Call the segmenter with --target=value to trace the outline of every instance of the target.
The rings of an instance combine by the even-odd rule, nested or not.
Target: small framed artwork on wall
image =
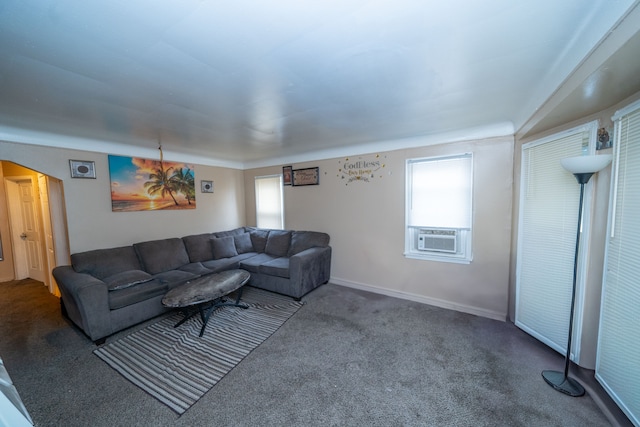
[[[96,179],[95,162],[91,161],[73,160],[69,160],[70,164],[71,176],[73,178],[85,178]]]
[[[201,182],[201,192],[204,193],[213,193],[214,191],[213,185],[213,181],[203,180]]]
[[[283,169],[283,185],[292,185],[292,166],[284,166]]]
[[[319,185],[319,167],[313,167],[311,168],[299,169],[293,170],[292,179],[292,186]]]

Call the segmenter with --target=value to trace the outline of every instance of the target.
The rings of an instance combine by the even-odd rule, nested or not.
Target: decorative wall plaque
[[[378,154],[371,156],[360,156],[356,158],[347,158],[339,161],[338,177],[344,181],[345,185],[347,185],[353,182],[370,182],[375,179],[380,179],[383,177],[382,170],[386,166],[383,161],[386,156],[383,158]]]

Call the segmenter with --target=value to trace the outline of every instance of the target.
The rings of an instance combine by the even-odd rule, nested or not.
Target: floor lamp
[[[562,159],[561,164],[565,169],[573,174],[580,185],[580,193],[577,230],[576,237],[574,260],[572,293],[571,300],[568,339],[566,350],[564,372],[548,370],[543,371],[542,375],[545,381],[556,390],[571,396],[578,397],[584,395],[585,391],[583,387],[574,379],[568,376],[569,371],[575,299],[577,276],[577,269],[581,228],[583,206],[584,186],[590,180],[591,176],[604,168],[611,162],[612,155],[592,155],[590,156],[581,156]]]

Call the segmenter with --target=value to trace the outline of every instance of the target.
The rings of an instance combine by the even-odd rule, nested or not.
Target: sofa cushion
[[[216,238],[211,239],[211,243],[213,252],[213,259],[217,259],[228,258],[238,255],[235,244],[234,237],[232,236],[228,236],[224,237]]]
[[[137,252],[145,270],[149,273],[153,275],[167,271],[176,269],[190,262],[183,240],[179,238],[170,238],[166,239],[137,243],[133,245]]]
[[[252,273],[259,273],[259,266],[264,263],[274,260],[276,257],[265,253],[261,253],[241,261],[239,267],[248,271]]]
[[[288,254],[288,256],[292,256],[305,250],[314,247],[326,247],[329,243],[329,235],[326,233],[311,231],[294,231],[292,234],[291,243]]]
[[[113,310],[128,306],[157,296],[164,295],[168,290],[167,285],[157,280],[153,280],[123,289],[108,292],[108,300],[110,309]]]
[[[251,252],[253,252],[253,246],[250,235],[249,233],[244,233],[239,235],[233,236],[237,253],[237,254],[241,254]]]
[[[179,268],[180,271],[184,271],[188,272],[197,276],[201,276],[206,275],[212,273],[212,270],[209,269],[205,267],[204,266],[201,262],[197,262],[195,263],[191,263],[186,265]]]
[[[289,263],[290,259],[287,257],[281,257],[261,264],[258,268],[258,272],[263,274],[285,278],[289,278]]]
[[[291,239],[291,231],[281,230],[271,230],[268,235],[268,236],[265,248],[265,253],[278,257],[286,256],[289,250]]]
[[[117,273],[132,270],[142,270],[141,266],[133,246],[94,250],[71,255],[71,260],[73,268],[76,272],[81,273],[89,274],[102,280]]]
[[[230,258],[224,258],[216,260],[212,260],[203,262],[203,265],[208,269],[215,273],[226,270],[236,269],[239,268],[239,260],[235,259],[236,257]]]
[[[203,234],[186,236],[182,238],[190,260],[192,263],[205,261],[213,259],[213,256],[210,239],[214,236],[210,233],[205,233]]]
[[[269,234],[269,230],[260,229],[252,228],[247,228],[248,232],[249,232],[253,247],[254,251],[262,254],[265,250],[267,239]]]
[[[154,279],[168,285],[169,287],[173,287],[177,285],[192,279],[199,277],[200,276],[186,271],[178,270],[171,270],[154,275]]]
[[[257,254],[254,252],[248,252],[250,253],[240,254],[234,257],[218,259],[219,260],[213,260],[202,262],[203,266],[215,273],[226,270],[235,269],[240,268],[240,262],[245,259],[255,256]]]
[[[150,281],[154,278],[151,275],[141,270],[131,270],[127,271],[121,272],[103,279],[107,286],[110,292],[111,291],[127,288],[132,286]]]
[[[226,231],[218,232],[213,233],[215,237],[223,237],[239,235],[245,233],[245,231],[244,227],[240,227],[235,229]]]

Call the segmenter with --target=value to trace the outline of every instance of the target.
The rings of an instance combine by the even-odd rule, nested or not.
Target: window
[[[465,263],[469,263],[471,259],[472,197],[472,153],[445,157],[413,159],[406,160],[406,199],[405,256],[413,258]]]
[[[282,229],[284,228],[282,185],[282,175],[271,175],[269,176],[259,176],[255,178],[256,212],[256,224],[259,228]]]

